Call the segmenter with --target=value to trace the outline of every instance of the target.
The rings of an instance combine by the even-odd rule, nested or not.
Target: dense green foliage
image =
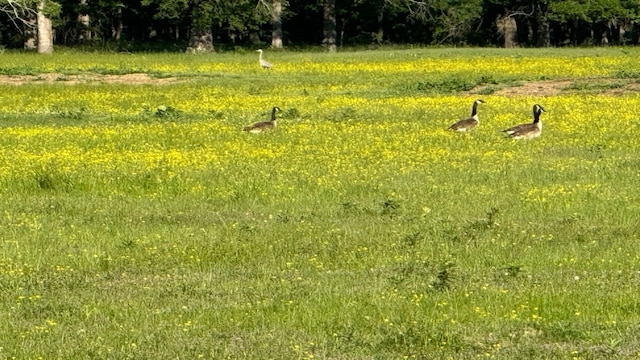
[[[640,14],[640,3],[636,0],[586,0],[582,1],[540,0],[529,2],[517,0],[430,1],[388,0],[336,1],[335,18],[338,45],[405,43],[420,44],[454,44],[492,46],[503,46],[506,36],[514,36],[517,43],[526,46],[551,46],[611,43],[618,44],[637,44],[639,36],[638,22]],[[118,50],[160,49],[183,52],[191,36],[202,31],[210,33],[217,49],[270,43],[276,4],[282,5],[282,12],[276,16],[282,21],[284,46],[319,46],[323,40],[323,1],[269,0],[213,1],[191,0],[96,1],[92,0],[49,0],[45,8],[53,19],[56,32],[55,42],[59,45],[102,45],[115,42]],[[23,7],[35,9],[39,1],[0,0],[0,44],[20,48],[32,32],[26,31],[29,23],[15,22],[16,17],[29,20],[28,12],[14,10]],[[516,21],[506,27],[505,20]],[[78,16],[86,16],[82,21]]]

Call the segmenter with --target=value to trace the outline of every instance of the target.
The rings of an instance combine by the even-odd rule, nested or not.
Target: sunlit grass
[[[372,51],[331,55],[273,52],[267,58],[277,65],[271,73],[259,70],[254,54],[217,54],[213,58],[161,55],[91,55],[94,65],[72,53],[38,63],[27,55],[9,54],[37,72],[138,71],[183,75],[183,81],[163,85],[51,84],[2,85],[0,147],[0,316],[0,358],[382,358],[584,358],[637,358],[640,250],[636,247],[640,207],[637,136],[640,99],[636,94],[612,95],[503,96],[456,93],[455,87],[468,78],[505,82],[561,78],[608,77],[637,67],[621,49],[527,51],[419,49],[396,52]],[[501,129],[530,121],[534,103],[544,105],[542,137],[528,142],[505,139]],[[480,96],[487,102],[479,110],[481,125],[469,135],[446,131],[451,123],[469,115],[472,102]],[[243,125],[268,118],[272,105],[283,109],[277,130],[257,135],[241,132]],[[6,74],[18,69],[3,63]]]

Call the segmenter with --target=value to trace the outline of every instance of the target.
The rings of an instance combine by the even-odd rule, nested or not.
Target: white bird
[[[263,50],[261,49],[257,49],[259,50],[255,50],[259,53],[259,62],[260,66],[264,69],[270,69],[272,68],[272,64],[262,58],[263,54]]]
[[[485,101],[479,99],[474,101],[472,108],[472,112],[470,117],[465,119],[460,120],[455,123],[448,128],[454,131],[461,132],[465,132],[469,131],[478,126],[479,120],[477,113],[477,108],[480,103],[485,103]]]
[[[248,126],[244,127],[242,130],[251,133],[258,133],[266,131],[271,130],[277,127],[277,123],[276,112],[282,110],[278,107],[273,107],[271,114],[271,120],[269,121],[258,122]]]
[[[541,136],[542,124],[540,121],[540,117],[541,113],[546,111],[543,107],[538,104],[533,106],[533,111],[534,119],[533,123],[522,124],[503,130],[503,132],[507,133],[509,137],[516,139],[526,139],[528,140]]]

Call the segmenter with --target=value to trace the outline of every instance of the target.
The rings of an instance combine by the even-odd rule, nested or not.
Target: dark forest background
[[[319,0],[315,1],[281,0],[151,0],[131,1],[109,0],[0,0],[0,47],[35,49],[40,52],[51,52],[56,45],[75,46],[113,47],[125,50],[210,51],[248,46],[295,47],[322,46],[332,52],[343,46],[378,44],[410,44],[511,47],[533,47],[599,45],[634,45],[640,43],[640,0],[540,0],[527,2],[518,0]]]

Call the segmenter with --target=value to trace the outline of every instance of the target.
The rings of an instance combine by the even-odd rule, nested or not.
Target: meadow
[[[274,69],[262,71],[252,50],[205,55],[80,53],[68,49],[49,56],[7,52],[0,54],[0,346],[0,359],[472,359],[634,359],[640,357],[640,161],[639,130],[640,48],[548,49],[381,49],[331,53],[264,50]],[[532,105],[544,106],[542,137],[527,142],[505,138],[500,130],[532,120]],[[480,126],[470,134],[452,133],[446,127],[469,115],[473,100],[486,100],[479,108]],[[261,135],[241,132],[244,125],[267,119],[273,106],[281,107],[278,129]],[[567,85],[553,93],[543,89],[560,82]],[[521,91],[535,81],[539,91]]]

